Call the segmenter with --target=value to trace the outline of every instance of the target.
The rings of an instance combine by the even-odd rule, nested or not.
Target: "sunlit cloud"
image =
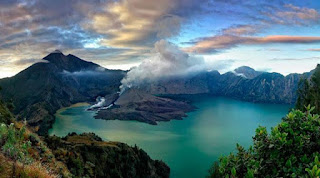
[[[146,46],[140,42],[148,43],[153,34],[160,36],[164,34],[171,36],[168,30],[164,29],[158,25],[158,22],[163,22],[164,19],[166,24],[167,23],[174,26],[180,27],[179,18],[175,18],[175,15],[171,18],[166,18],[172,8],[174,8],[175,2],[168,0],[157,1],[153,0],[130,0],[126,1],[110,2],[105,4],[103,11],[92,15],[92,24],[84,24],[86,25],[90,25],[86,28],[91,28],[98,33],[106,35],[106,37],[101,43],[106,46],[119,47],[135,47],[139,46],[138,43],[142,46]]]
[[[285,4],[283,9],[279,10],[274,13],[269,13],[267,14],[274,23],[285,24],[305,25],[316,24],[320,22],[320,16],[319,12],[315,9],[311,8],[301,7],[295,6],[291,4]]]
[[[308,49],[305,51],[311,51],[320,52],[320,48],[316,48],[318,49]]]
[[[223,35],[224,34],[233,35],[251,35],[256,33],[260,31],[262,27],[263,26],[255,25],[235,25],[237,26],[232,26],[228,28],[222,30]]]
[[[194,45],[185,49],[185,51],[191,52],[194,53],[204,53],[202,54],[217,52],[220,50],[228,49],[240,45],[256,45],[276,43],[299,44],[316,43],[320,43],[320,36],[318,37],[296,36],[284,36],[278,35],[262,37],[242,36],[224,35],[220,35],[222,36],[216,36],[203,38],[196,40]]]

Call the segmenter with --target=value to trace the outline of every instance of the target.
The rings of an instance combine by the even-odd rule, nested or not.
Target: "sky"
[[[61,50],[64,54],[73,54],[85,60],[92,61],[106,68],[127,70],[134,66],[138,66],[142,61],[149,58],[154,53],[157,42],[164,40],[196,59],[201,58],[210,69],[211,64],[218,64],[211,68],[221,72],[225,72],[244,65],[249,66],[257,70],[276,72],[283,74],[307,72],[315,68],[316,64],[320,62],[320,1],[316,0],[255,0],[116,0],[88,0],[84,1],[72,0],[0,0],[0,78],[12,76],[34,63],[38,62],[49,53],[57,49]]]

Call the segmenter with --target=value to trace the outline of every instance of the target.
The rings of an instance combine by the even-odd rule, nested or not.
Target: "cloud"
[[[299,44],[304,43],[306,44],[311,43],[320,43],[320,36],[318,37],[298,36],[284,36],[278,35],[262,37],[243,36],[225,35],[219,35],[221,36],[216,36],[197,39],[194,43],[194,45],[190,47],[185,48],[184,50],[188,52],[204,54],[209,53],[216,52],[220,50],[228,49],[239,45],[254,45],[261,44],[282,43],[288,43],[292,44],[295,43]]]
[[[170,12],[171,9],[174,8],[175,2],[168,0],[157,1],[155,0],[129,0],[125,1],[109,2],[105,4],[102,12],[95,13],[90,17],[92,20],[92,24],[85,24],[85,28],[92,28],[95,32],[109,36],[101,42],[103,45],[117,47],[133,47],[138,46],[137,43],[147,42],[151,37],[154,33],[161,33],[160,29],[156,29],[157,22]]]
[[[232,26],[228,28],[223,29],[222,32],[223,34],[232,35],[250,35],[255,34],[260,31],[262,27],[257,25],[234,25],[236,26]]]
[[[191,29],[193,34],[187,34],[188,38],[210,33],[215,30],[219,33],[217,34],[193,40],[188,44],[195,45],[188,48],[192,51],[200,51],[200,53],[207,53],[219,51],[240,45],[265,44],[261,41],[254,39],[253,35],[260,36],[263,30],[277,25],[295,26],[319,24],[319,14],[317,9],[302,7],[308,3],[301,2],[290,4],[285,4],[280,0],[267,1],[223,0],[92,0],[81,1],[73,0],[67,1],[63,0],[0,0],[0,51],[1,67],[0,72],[7,72],[11,69],[10,75],[19,71],[28,65],[50,52],[56,49],[60,49],[66,53],[72,53],[84,59],[93,61],[105,66],[118,66],[123,63],[128,68],[133,65],[137,65],[142,59],[149,57],[153,44],[157,41],[174,37],[179,40],[179,35],[186,33]],[[219,24],[221,19],[228,28],[220,29],[215,29],[215,20]],[[203,24],[205,31],[200,30]],[[206,27],[206,23],[214,24]]]
[[[161,39],[171,37],[179,34],[181,27],[182,22],[182,18],[178,16],[173,15],[169,15],[164,17],[157,23],[155,28],[157,32],[157,37]]]
[[[305,51],[311,51],[320,52],[320,48],[316,49],[308,49]]]
[[[39,59],[20,59],[16,61],[15,60],[14,64],[19,66],[22,65],[22,66],[32,64],[37,62],[41,62],[40,61]]]
[[[274,58],[269,60],[272,61],[307,61],[305,60],[319,61],[320,59],[320,57],[307,57],[305,58]]]
[[[320,20],[320,15],[316,9],[304,7],[300,7],[290,4],[285,4],[281,1],[276,0],[271,3],[267,1],[252,2],[250,1],[238,1],[230,0],[224,1],[220,0],[216,0],[217,5],[216,6],[221,8],[215,8],[214,11],[219,14],[219,13],[227,18],[230,16],[231,18],[236,17],[246,18],[255,23],[251,24],[240,24],[232,25],[227,28],[222,29],[220,33],[210,36],[198,38],[184,43],[192,46],[184,48],[184,51],[201,54],[207,54],[219,52],[225,49],[229,49],[241,45],[257,45],[275,43],[297,44],[310,43],[319,43],[319,37],[292,36],[286,35],[274,35],[262,37],[258,36],[252,36],[258,34],[269,28],[271,28],[275,25],[284,25],[288,26],[305,25],[312,25],[319,24]],[[258,7],[265,7],[262,9]],[[229,9],[228,6],[232,6]]]
[[[259,49],[258,51],[267,51],[278,52],[282,51],[282,49],[274,48],[267,48],[263,49]]]
[[[189,17],[195,15],[201,15],[208,12],[207,9],[210,0],[160,0],[162,1],[154,0],[122,0],[118,1],[111,1],[107,2],[102,6],[102,10],[98,12],[89,14],[90,23],[83,23],[83,27],[105,36],[105,38],[101,41],[101,45],[121,48],[150,49],[155,42],[161,39],[165,39],[174,36],[179,35],[182,25],[187,22]]]
[[[286,25],[302,25],[319,24],[320,20],[320,15],[316,9],[311,8],[301,7],[295,6],[291,4],[285,4],[283,9],[279,10],[274,13],[268,13],[266,14],[274,24],[275,23]]]

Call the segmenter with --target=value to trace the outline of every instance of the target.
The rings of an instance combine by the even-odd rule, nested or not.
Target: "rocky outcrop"
[[[93,133],[78,135],[73,133],[61,139],[61,138],[54,136],[50,136],[45,139],[48,144],[48,147],[52,149],[57,160],[64,162],[75,177],[132,177],[143,178],[147,177],[152,178],[162,178],[169,177],[170,169],[163,161],[153,160],[147,155],[147,153],[135,146],[131,147],[125,144],[116,142],[105,142]]]
[[[168,121],[173,119],[177,119],[179,120],[186,116],[186,112],[193,111],[194,107],[184,102],[180,101],[176,101],[171,99],[159,97],[149,94],[142,90],[134,89],[129,89],[122,94],[113,104],[114,104],[111,108],[99,110],[95,118],[109,120],[116,120],[114,119],[123,120],[135,120],[148,123],[153,125],[157,125],[157,121]],[[106,99],[108,106],[110,103]],[[109,96],[105,98],[110,98]]]

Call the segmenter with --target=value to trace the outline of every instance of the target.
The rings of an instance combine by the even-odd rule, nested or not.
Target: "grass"
[[[32,164],[28,165],[24,165],[18,162],[17,161],[16,166],[15,177],[28,178],[55,178],[59,176],[49,172],[47,168],[43,167],[43,165],[39,162],[33,162]],[[14,164],[14,161],[13,161],[2,154],[0,152],[0,178],[4,177],[2,178],[12,177],[12,168]]]
[[[77,144],[85,144],[90,145],[94,144],[96,146],[108,146],[117,147],[117,142],[105,142],[104,140],[104,142],[93,140],[93,139],[89,137],[85,137],[80,135],[76,135],[72,136],[69,136],[67,140],[65,141],[70,142]]]
[[[65,164],[61,162],[56,160],[52,152],[41,139],[38,135],[32,132],[26,128],[22,135],[22,139],[16,141],[21,142],[19,145],[32,140],[33,144],[27,150],[28,154],[24,156],[32,161],[24,164],[19,160],[11,158],[6,152],[2,152],[2,147],[1,143],[5,144],[7,137],[8,132],[3,134],[5,135],[2,139],[5,139],[1,141],[1,137],[0,138],[0,177],[12,177],[13,166],[16,160],[15,169],[15,173],[16,177],[22,177],[20,178],[29,177],[41,178],[52,177],[58,177],[55,175],[60,175],[64,177],[70,177],[70,173]],[[20,132],[24,125],[24,123],[20,122],[14,122],[14,128],[16,133]],[[12,145],[13,148],[15,145]]]

